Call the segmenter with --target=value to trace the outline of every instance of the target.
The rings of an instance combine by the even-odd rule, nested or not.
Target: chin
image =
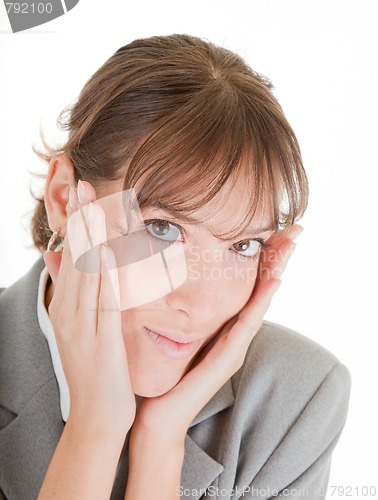
[[[130,368],[130,377],[132,389],[134,394],[141,397],[152,398],[160,396],[170,391],[181,379],[185,371],[181,369],[179,373],[172,373],[168,374],[148,372],[145,371],[141,374],[138,370],[136,373]]]
[[[135,395],[146,398],[152,398],[164,395],[172,389],[176,385],[178,381],[169,384],[165,383],[166,384],[160,384],[156,381],[152,383],[148,384],[141,383],[137,381],[136,383],[132,383],[132,388]]]

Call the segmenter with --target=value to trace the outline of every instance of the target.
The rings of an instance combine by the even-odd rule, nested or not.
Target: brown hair
[[[69,156],[74,166],[75,180],[88,180],[96,189],[104,181],[124,178],[124,189],[136,187],[140,207],[153,206],[164,208],[182,218],[187,218],[194,211],[212,199],[230,179],[243,175],[251,198],[250,209],[243,222],[247,226],[266,200],[268,192],[276,229],[291,225],[302,216],[307,205],[308,185],[296,137],[273,94],[271,82],[250,68],[240,57],[225,49],[198,38],[186,35],[172,35],[137,40],[119,49],[87,82],[71,109],[63,110],[57,124],[69,131],[68,142],[61,148],[53,150],[44,142],[47,153],[36,153],[48,161],[55,155],[64,152]],[[43,199],[39,199],[32,223],[32,235],[36,247],[43,251],[51,234]]]

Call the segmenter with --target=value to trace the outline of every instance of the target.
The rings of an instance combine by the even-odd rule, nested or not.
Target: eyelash
[[[233,250],[236,254],[247,259],[254,260],[258,259],[259,255],[262,250],[266,250],[270,245],[266,243],[263,239],[260,238],[246,239],[246,241],[252,240],[250,241],[256,241],[260,243],[260,249],[255,255],[251,256],[244,255],[235,250]],[[156,219],[148,219],[144,220],[145,227],[151,224],[159,222],[167,223],[177,228],[181,235],[185,235],[185,230],[179,225],[175,223],[165,219],[154,218]],[[245,240],[241,240],[233,244],[235,244]],[[175,240],[177,241],[184,242],[184,240]]]
[[[179,225],[170,221],[163,219],[156,218],[154,219],[148,219],[144,220],[144,223],[145,227],[146,227],[151,224],[161,222],[170,224],[172,226],[176,227],[180,233],[180,235],[184,235],[185,234],[185,230]],[[175,241],[179,241],[182,242],[185,240],[176,240],[172,243],[175,243]]]

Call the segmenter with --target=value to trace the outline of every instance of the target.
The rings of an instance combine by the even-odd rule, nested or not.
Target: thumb
[[[43,256],[45,264],[48,270],[52,280],[54,284],[56,283],[58,276],[62,258],[62,254],[57,252],[51,251],[50,252],[49,250],[45,252]]]

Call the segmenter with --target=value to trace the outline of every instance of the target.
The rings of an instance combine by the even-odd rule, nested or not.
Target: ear
[[[66,154],[62,154],[53,157],[50,162],[46,181],[44,197],[49,226],[53,230],[60,228],[60,236],[64,237],[66,233],[67,215],[66,207],[68,202],[69,192],[70,187],[76,187],[73,164],[70,159]]]

